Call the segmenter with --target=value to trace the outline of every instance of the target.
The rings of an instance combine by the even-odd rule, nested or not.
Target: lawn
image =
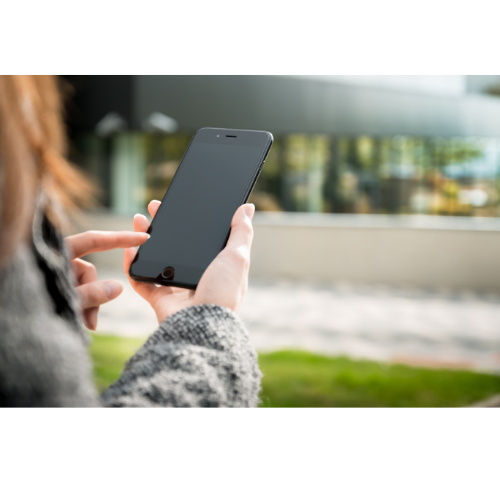
[[[454,407],[465,406],[500,393],[500,377],[493,375],[461,370],[437,370],[411,367],[399,364],[387,364],[376,362],[318,355],[303,351],[280,351],[259,355],[259,363],[264,376],[262,382],[261,406],[266,407]],[[101,392],[121,375],[125,361],[143,344],[143,339],[134,339],[112,336],[94,335],[90,349],[94,363],[94,374],[97,387]]]

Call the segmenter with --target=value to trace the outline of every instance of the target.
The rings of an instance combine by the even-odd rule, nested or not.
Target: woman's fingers
[[[130,278],[129,271],[132,263],[137,253],[137,249],[133,248],[129,248],[124,251],[124,270],[128,278],[130,283],[135,291],[148,302],[153,294],[157,288],[154,285],[138,282]]]
[[[226,246],[210,265],[201,278],[195,296],[197,304],[210,303],[225,306],[238,313],[247,290],[250,261],[250,253],[253,236],[253,230],[251,222],[255,209],[253,205],[249,204],[240,207],[234,215],[231,226],[231,232]]]
[[[252,204],[246,204],[239,207],[232,219],[230,236],[227,243],[226,247],[231,249],[248,250],[248,256],[249,256],[253,239],[253,232],[252,221],[255,211],[255,206]]]
[[[124,270],[132,286],[137,293],[146,300],[149,301],[150,298],[156,287],[153,285],[137,282],[129,277],[129,273],[130,267],[137,253],[137,249],[133,248],[125,249],[124,258]],[[133,224],[135,232],[146,232],[150,225],[146,217],[141,214],[135,214]]]
[[[97,271],[94,265],[81,259],[76,259],[71,261],[72,268],[77,282],[77,286],[79,286],[97,281]],[[83,308],[83,321],[85,326],[90,330],[96,331],[97,326],[99,306],[96,307]]]
[[[75,278],[78,284],[79,285],[92,282],[98,279],[97,275],[97,271],[95,267],[92,263],[79,259],[75,259],[71,261],[72,268]]]
[[[161,204],[161,202],[157,200],[154,200],[150,202],[148,206],[148,211],[150,214],[152,218],[154,218]]]
[[[91,308],[85,309],[83,310],[84,322],[85,326],[90,330],[95,331],[97,327],[99,307],[93,307]]]
[[[149,227],[149,221],[142,215],[135,215],[134,220],[134,232],[113,232],[91,231],[67,237],[66,242],[73,259],[71,263],[78,285],[76,289],[79,295],[83,312],[85,325],[91,330],[95,330],[97,326],[97,318],[100,305],[116,298],[123,290],[122,284],[115,281],[98,281],[96,268],[90,263],[78,258],[90,253],[111,250],[117,248],[125,248],[124,261],[124,267],[127,274],[137,251],[134,247],[141,245],[149,238],[149,234],[146,233]],[[150,300],[156,289],[155,286],[136,282],[129,277],[130,282],[135,290],[146,300]],[[148,207],[150,214],[154,217],[161,203],[153,200]]]
[[[88,231],[83,233],[66,237],[66,242],[73,258],[79,258],[90,253],[104,251],[119,248],[127,248],[141,245],[149,238],[149,234],[128,231],[116,232],[92,231]]]
[[[97,281],[85,282],[77,287],[75,287],[80,299],[83,311],[84,325],[90,330],[95,331],[97,327],[98,315],[100,305],[110,301],[118,297],[123,290],[123,285],[119,282],[112,280],[107,281]]]
[[[135,214],[133,224],[135,232],[146,232],[149,228],[150,224],[145,216],[141,214]],[[162,202],[154,200],[149,203],[148,207],[148,211],[153,218],[154,218]]]
[[[83,309],[97,307],[118,297],[122,292],[124,287],[120,282],[112,280],[108,280],[106,281],[95,281],[78,286],[76,289],[80,297],[81,305]]]
[[[134,230],[137,232],[145,233],[148,229],[150,225],[150,224],[145,216],[141,214],[136,214],[134,217],[133,224]]]
[[[137,249],[133,248],[125,249],[124,256],[124,270],[134,290],[143,298],[150,303],[159,295],[159,290],[164,295],[168,295],[176,292],[177,291],[184,291],[184,289],[178,289],[170,287],[156,287],[155,285],[138,282],[130,278],[129,271],[132,263],[137,253]],[[138,232],[144,232],[148,230],[150,224],[145,216],[141,214],[135,214],[133,224],[134,230]],[[153,217],[161,204],[159,201],[152,201],[149,205],[148,209]]]
[[[129,248],[124,251],[124,270],[132,286],[137,293],[147,301],[149,301],[157,288],[154,285],[138,282],[130,278],[129,271],[132,263],[137,253],[137,249],[133,248]],[[150,224],[145,216],[141,214],[135,214],[133,222],[134,230],[137,232],[145,232],[149,229]],[[149,203],[148,209],[153,205],[152,216],[154,216],[161,202],[153,201]]]

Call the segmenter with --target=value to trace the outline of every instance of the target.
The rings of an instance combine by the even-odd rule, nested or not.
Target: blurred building
[[[252,197],[258,209],[266,211],[385,214],[429,214],[497,217],[499,212],[500,166],[500,82],[500,76],[64,76],[74,90],[67,107],[72,147],[71,157],[100,185],[102,206],[116,213],[129,214],[143,209],[150,199],[161,199],[171,180],[193,133],[204,126],[267,130],[273,133],[276,141]]]

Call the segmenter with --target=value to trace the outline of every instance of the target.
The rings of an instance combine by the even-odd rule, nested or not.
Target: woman
[[[134,232],[89,232],[64,238],[60,234],[64,221],[63,208],[69,210],[89,198],[90,186],[64,159],[65,143],[61,119],[61,101],[55,77],[47,76],[0,76],[0,406],[253,406],[257,404],[261,377],[255,352],[249,341],[247,332],[237,315],[246,292],[250,251],[253,235],[251,222],[254,212],[253,205],[243,205],[234,215],[230,237],[226,247],[206,270],[196,291],[143,284],[130,280],[134,289],[151,304],[157,315],[159,327],[127,364],[121,378],[99,398],[92,381],[91,365],[86,346],[88,341],[82,326],[95,331],[99,306],[117,297],[124,288],[117,281],[98,281],[95,267],[79,258],[89,253],[125,247],[124,268],[127,273],[137,247],[147,240],[148,220],[140,214],[134,217]],[[153,201],[148,207],[151,217],[155,214],[161,202]]]

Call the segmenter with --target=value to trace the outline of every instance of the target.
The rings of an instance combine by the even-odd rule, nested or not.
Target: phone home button
[[[174,278],[175,271],[173,267],[168,267],[163,270],[161,275],[162,277],[163,278],[167,280],[173,280]]]

